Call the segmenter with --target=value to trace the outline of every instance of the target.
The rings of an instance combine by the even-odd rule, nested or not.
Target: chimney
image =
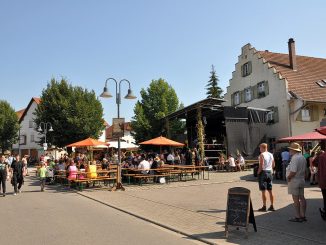
[[[297,69],[296,55],[295,48],[295,42],[293,38],[290,38],[288,42],[289,55],[290,67],[292,70],[296,71]]]

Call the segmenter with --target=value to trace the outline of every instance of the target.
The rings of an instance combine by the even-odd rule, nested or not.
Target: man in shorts
[[[291,156],[291,160],[289,165],[286,170],[286,175],[288,183],[288,193],[292,196],[294,204],[295,212],[295,217],[289,219],[289,221],[294,222],[303,222],[307,221],[305,214],[306,212],[306,200],[304,196],[305,175],[306,165],[306,160],[301,153],[301,148],[300,144],[296,143],[291,143],[290,147],[288,147]]]
[[[262,193],[263,207],[259,209],[258,210],[258,211],[265,212],[267,211],[266,207],[266,190],[268,191],[270,199],[270,206],[268,209],[268,211],[275,211],[274,206],[274,198],[272,190],[272,183],[273,177],[272,173],[275,166],[275,163],[273,155],[267,150],[267,145],[266,143],[262,143],[261,145],[260,143],[260,151],[261,153],[259,157],[259,165],[258,172],[259,188]]]

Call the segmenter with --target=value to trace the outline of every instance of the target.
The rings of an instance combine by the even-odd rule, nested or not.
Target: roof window
[[[325,88],[326,88],[326,80],[324,79],[322,80],[320,80],[316,82],[320,87]]]

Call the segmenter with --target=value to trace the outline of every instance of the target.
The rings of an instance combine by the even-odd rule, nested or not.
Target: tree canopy
[[[18,138],[19,124],[17,115],[15,111],[7,101],[1,100],[0,101],[0,147],[3,153],[6,150],[11,149],[12,145],[16,142]]]
[[[223,97],[222,95],[223,91],[218,85],[219,80],[214,67],[212,64],[212,69],[210,73],[210,78],[206,86],[207,92],[207,98],[213,98],[222,99]]]
[[[47,132],[47,143],[61,147],[62,147],[74,142],[90,137],[97,138],[101,135],[104,128],[103,112],[102,103],[98,100],[94,91],[89,91],[78,86],[73,86],[64,79],[57,81],[53,78],[42,92],[41,101],[37,108],[35,113],[36,117],[35,122],[38,128],[41,122],[50,122],[54,130],[53,132]],[[44,139],[42,139],[41,144]]]
[[[165,80],[161,78],[157,80],[152,80],[149,86],[146,90],[143,88],[140,93],[141,95],[141,100],[137,102],[134,108],[134,116],[132,122],[132,127],[135,134],[135,138],[137,142],[139,142],[153,138],[162,135],[166,135],[164,121],[160,120],[169,114],[183,107],[183,105],[179,103],[179,100],[175,91]],[[181,121],[174,121],[169,124],[171,139],[178,134],[183,133],[184,127]]]

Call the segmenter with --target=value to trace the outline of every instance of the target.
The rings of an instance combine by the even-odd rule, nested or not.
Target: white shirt
[[[287,169],[287,174],[288,176],[289,172],[294,172],[297,174],[292,178],[295,179],[303,179],[303,181],[305,177],[306,165],[307,164],[306,160],[301,153],[297,153],[292,156],[291,161]]]
[[[245,161],[243,157],[240,155],[237,160],[238,160],[238,163],[243,166],[244,164],[245,166]]]
[[[274,159],[273,154],[270,154],[272,153],[266,151],[266,152],[261,153],[261,154],[263,157],[263,161],[264,161],[263,163],[262,170],[269,171],[271,171],[273,167],[273,163]]]
[[[171,154],[170,153],[167,157],[167,161],[174,161],[174,156]]]
[[[229,157],[228,162],[229,160],[229,164],[231,167],[235,167],[236,166],[235,163],[235,159],[233,157]]]
[[[148,173],[148,172],[150,168],[150,163],[146,160],[144,160],[140,162],[138,166],[138,169],[142,169],[145,170],[141,172],[143,173]]]

